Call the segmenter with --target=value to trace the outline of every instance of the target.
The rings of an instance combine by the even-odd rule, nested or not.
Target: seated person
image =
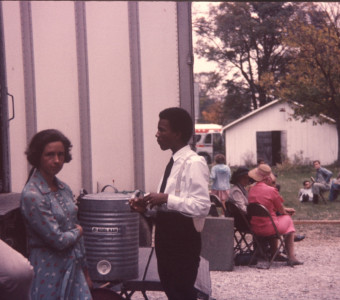
[[[258,203],[263,205],[267,208],[271,215],[280,234],[284,234],[285,243],[288,257],[287,263],[289,266],[300,265],[303,263],[298,261],[295,255],[294,248],[294,244],[295,228],[291,216],[295,211],[292,209],[285,209],[283,205],[283,200],[276,188],[271,186],[275,180],[275,176],[272,174],[270,166],[265,164],[261,164],[256,168],[252,170],[248,173],[249,177],[256,181],[255,185],[250,190],[248,194],[248,203]],[[256,235],[265,236],[269,236],[275,233],[274,229],[271,223],[267,218],[257,217],[253,217],[250,222],[253,230]],[[275,238],[270,246],[272,255],[277,251],[277,241]],[[278,211],[281,215],[276,215]]]
[[[316,159],[313,163],[314,167],[316,170],[316,175],[315,179],[316,180],[312,179],[314,181],[312,185],[313,197],[313,203],[316,204],[318,203],[320,192],[322,192],[330,190],[330,180],[332,176],[333,175],[331,171],[330,171],[325,168],[321,167],[320,161]]]
[[[0,239],[0,299],[7,300],[27,300],[31,299],[30,294],[31,287],[34,274],[33,268],[27,259],[21,254],[11,247],[6,243]]]
[[[335,201],[337,197],[340,192],[340,171],[336,179],[332,179],[334,180],[332,181],[329,195],[329,201]]]
[[[231,177],[230,183],[234,184],[233,185],[233,186],[230,190],[228,201],[229,201],[235,204],[246,214],[247,212],[248,198],[248,193],[246,189],[245,188],[249,183],[249,179],[248,175],[249,169],[245,167],[239,167],[238,169],[234,171]]]
[[[298,195],[299,201],[302,202],[306,202],[313,201],[313,195],[312,188],[311,184],[309,180],[304,180],[303,183],[303,188],[300,189]]]

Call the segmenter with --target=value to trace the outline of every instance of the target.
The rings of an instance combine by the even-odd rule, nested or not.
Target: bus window
[[[194,138],[195,143],[199,142],[201,139],[201,135],[200,134],[196,134],[195,133]]]
[[[211,134],[207,134],[204,141],[205,144],[211,144],[212,142],[212,135]]]
[[[217,152],[221,152],[223,149],[223,142],[222,137],[220,133],[214,133],[213,136],[213,148],[214,148],[213,150]]]

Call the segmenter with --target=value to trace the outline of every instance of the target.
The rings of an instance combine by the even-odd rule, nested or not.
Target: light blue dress
[[[228,166],[224,164],[216,164],[216,165],[212,167],[210,177],[213,181],[211,188],[213,190],[229,190],[230,188],[230,182],[231,172],[229,166]]]
[[[58,186],[58,191],[52,192],[39,171],[35,171],[23,190],[21,198],[21,210],[25,220],[27,231],[29,248],[30,252],[29,259],[33,267],[35,273],[31,291],[32,300],[41,299],[52,300],[56,299],[71,300],[83,300],[92,299],[91,295],[82,270],[85,265],[85,254],[83,238],[79,238],[80,231],[76,229],[75,224],[79,224],[77,218],[77,213],[78,209],[75,203],[71,190],[67,185],[56,178]]]

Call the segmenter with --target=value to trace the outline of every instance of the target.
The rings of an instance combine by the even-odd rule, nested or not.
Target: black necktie
[[[174,162],[173,158],[171,157],[170,161],[169,162],[166,167],[162,183],[160,190],[160,193],[163,193],[165,189],[168,177],[169,177],[171,170],[172,167]]]

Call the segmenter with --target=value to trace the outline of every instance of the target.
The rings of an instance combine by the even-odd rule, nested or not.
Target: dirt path
[[[218,300],[246,300],[265,299],[274,300],[278,299],[307,300],[327,300],[340,299],[340,225],[336,224],[307,224],[305,225],[296,225],[296,229],[299,234],[306,234],[306,238],[302,241],[295,244],[298,259],[305,263],[301,266],[297,266],[293,268],[284,265],[284,263],[276,262],[269,270],[265,270],[244,266],[235,267],[232,272],[221,272],[211,271],[212,291],[212,298]],[[165,295],[160,292],[146,292],[150,300],[161,300],[166,299]],[[134,300],[140,300],[144,299],[140,293],[136,293],[132,298]]]

